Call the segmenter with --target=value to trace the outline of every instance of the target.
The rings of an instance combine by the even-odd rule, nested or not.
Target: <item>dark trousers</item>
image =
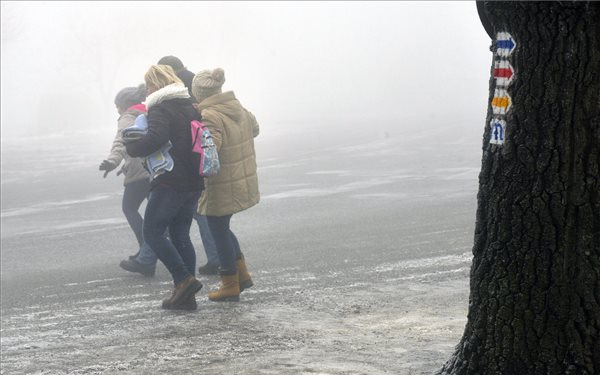
[[[150,186],[150,181],[146,179],[141,179],[143,180],[134,181],[125,185],[123,198],[122,201],[122,210],[131,228],[135,235],[139,245],[141,246],[144,241],[143,238],[143,219],[139,212],[139,209],[143,201],[148,197]]]
[[[237,273],[237,259],[242,258],[242,253],[240,249],[239,243],[234,233],[230,229],[230,222],[232,215],[228,215],[224,216],[206,216],[210,230],[216,245],[220,264],[220,271],[221,275],[231,275]]]
[[[206,266],[216,267],[220,266],[219,260],[215,242],[212,236],[207,220],[206,216],[195,213],[194,218],[197,222],[202,242],[205,252],[207,260]]]
[[[171,274],[176,285],[190,275],[195,275],[196,255],[189,233],[197,201],[201,192],[182,192],[166,186],[157,186],[151,190],[145,213],[143,229],[144,238],[149,245]],[[170,241],[165,236],[165,230],[168,230]]]

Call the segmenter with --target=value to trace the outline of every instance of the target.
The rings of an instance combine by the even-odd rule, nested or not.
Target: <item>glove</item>
[[[104,170],[105,172],[103,177],[106,178],[106,177],[108,173],[116,168],[116,165],[115,165],[111,162],[107,160],[103,160],[99,167],[99,170]]]

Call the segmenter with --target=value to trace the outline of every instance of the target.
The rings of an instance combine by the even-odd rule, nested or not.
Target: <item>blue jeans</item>
[[[143,239],[143,220],[138,211],[141,204],[148,196],[150,188],[150,181],[147,179],[136,180],[125,185],[124,189],[124,193],[122,201],[122,210],[130,226],[133,231],[140,246],[139,248],[138,255],[135,259],[137,262],[146,265],[155,265],[157,261],[157,257],[147,243]]]
[[[160,185],[155,187],[150,193],[144,217],[143,234],[146,242],[163,263],[172,276],[176,285],[190,275],[195,275],[196,257],[195,250],[190,239],[189,233],[200,191],[194,192],[181,192],[167,186]],[[170,240],[164,235],[167,228]]]
[[[156,255],[152,250],[149,245],[145,242],[143,242],[139,249],[139,253],[135,259],[138,263],[146,265],[155,265],[158,259]]]
[[[208,226],[206,216],[198,214],[196,210],[197,203],[194,206],[194,219],[196,220],[206,256],[207,260],[207,265],[210,266],[218,267],[220,263],[218,257],[216,245]],[[136,258],[136,262],[146,265],[154,265],[158,259],[156,255],[152,250],[148,244],[145,241],[140,247],[138,256]]]
[[[219,261],[216,244],[210,230],[206,216],[195,213],[193,218],[196,220],[205,252],[208,266],[214,266],[218,267],[220,263]]]
[[[220,271],[221,275],[231,275],[237,273],[237,259],[242,258],[242,253],[240,249],[239,243],[234,233],[230,229],[230,220],[233,215],[227,215],[225,216],[206,216],[209,227],[217,247],[217,251],[220,263]]]
[[[143,245],[143,237],[142,233],[143,227],[143,220],[138,211],[143,201],[147,198],[150,188],[150,181],[147,179],[143,179],[135,181],[129,183],[124,186],[124,192],[122,200],[122,210],[131,228],[135,235],[139,245]]]

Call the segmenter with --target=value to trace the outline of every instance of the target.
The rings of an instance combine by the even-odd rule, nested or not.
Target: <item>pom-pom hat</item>
[[[213,70],[202,70],[195,75],[192,84],[192,91],[195,97],[200,101],[214,95],[222,93],[222,85],[224,84],[225,80],[224,70],[221,68],[217,68]]]

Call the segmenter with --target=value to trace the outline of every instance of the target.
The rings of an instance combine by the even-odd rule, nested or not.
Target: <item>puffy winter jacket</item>
[[[139,157],[145,157],[160,149],[166,142],[171,141],[173,147],[169,151],[174,163],[173,169],[160,175],[151,182],[151,188],[160,184],[169,186],[180,191],[200,191],[204,188],[203,179],[198,173],[197,159],[192,152],[190,122],[195,119],[200,121],[200,117],[193,107],[187,90],[182,84],[173,84],[164,87],[149,95],[146,100],[146,105],[148,109],[148,133],[139,140],[126,145],[127,153],[132,156]]]
[[[210,130],[218,150],[220,169],[218,175],[205,178],[206,188],[200,200],[198,212],[203,215],[218,216],[233,214],[253,206],[259,202],[260,198],[258,183],[254,139],[259,134],[259,126],[254,116],[244,108],[236,98],[233,92],[229,91],[206,98],[196,106],[201,113],[202,120]]]

